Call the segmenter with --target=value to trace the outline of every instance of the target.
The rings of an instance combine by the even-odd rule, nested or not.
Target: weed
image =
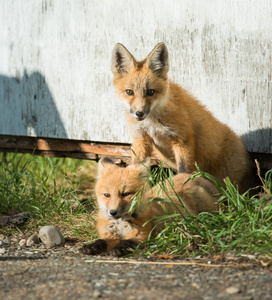
[[[199,170],[192,177],[203,176],[215,183],[218,188],[220,194],[219,205],[219,211],[214,213],[202,213],[195,217],[180,212],[177,205],[175,205],[176,212],[170,215],[166,210],[166,215],[156,219],[156,220],[164,223],[165,227],[156,237],[145,242],[145,250],[141,253],[147,256],[158,254],[167,253],[175,255],[187,255],[191,256],[212,254],[233,251],[237,254],[265,254],[272,255],[271,243],[272,223],[272,193],[271,186],[272,170],[267,172],[263,181],[265,194],[249,197],[249,191],[241,195],[228,178],[225,179],[225,186],[223,186],[214,178],[210,175]],[[165,182],[173,188],[172,176],[171,175],[166,179],[156,184],[168,195]],[[158,201],[172,202],[171,197],[165,199],[154,199],[151,201]],[[179,200],[181,207],[184,207],[182,200],[176,195]]]
[[[58,226],[71,238],[75,238],[84,241],[91,241],[96,238],[94,217],[93,191],[95,163],[87,161],[64,158],[53,158],[30,155],[0,153],[0,214],[8,214],[11,210],[20,211],[30,211],[31,219],[22,230],[33,230],[37,231],[37,227],[49,224]],[[186,212],[182,214],[178,207],[184,207],[182,200],[179,198],[180,205],[175,205],[175,214],[169,214],[165,209],[165,215],[156,220],[164,223],[165,227],[155,238],[151,238],[145,243],[146,247],[140,254],[147,256],[165,253],[181,256],[191,256],[223,253],[233,251],[237,254],[263,254],[272,255],[271,243],[272,221],[272,170],[268,171],[262,180],[264,194],[251,197],[248,192],[241,195],[227,177],[225,181],[224,187],[210,175],[199,170],[192,177],[203,176],[212,181],[217,185],[220,194],[219,205],[219,211],[215,213],[202,213],[195,217],[191,216]],[[147,178],[147,186],[143,186],[134,197],[132,208],[139,204],[140,200],[143,196],[144,189],[150,186],[154,186],[168,194],[169,185],[173,190],[173,174],[171,169],[160,167],[151,170]],[[172,202],[171,196],[165,199],[156,198],[151,201]],[[5,231],[19,230],[19,228],[5,228]],[[91,206],[92,214],[86,207],[86,203]]]
[[[91,192],[94,182],[94,163],[87,161],[65,158],[58,158],[40,157],[28,154],[0,153],[0,214],[8,214],[12,211],[22,212],[27,211],[31,213],[31,219],[26,226],[33,227],[48,224],[60,225],[79,238],[87,236],[86,229],[88,226],[94,233],[90,235],[95,235],[93,228],[94,222],[92,215],[88,211],[82,200],[86,200],[93,208],[92,193],[86,193],[86,186]],[[85,191],[82,190],[82,180],[84,184]],[[80,179],[78,174],[84,174]]]

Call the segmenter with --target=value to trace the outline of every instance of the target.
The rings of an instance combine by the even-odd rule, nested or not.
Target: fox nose
[[[138,118],[142,118],[144,116],[144,112],[142,111],[138,111],[135,113]]]
[[[115,216],[117,215],[117,210],[110,210],[110,215],[114,217]]]

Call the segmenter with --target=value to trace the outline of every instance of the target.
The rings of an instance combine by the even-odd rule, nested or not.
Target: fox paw
[[[133,252],[133,250],[137,245],[138,244],[134,242],[136,241],[128,240],[122,240],[119,244],[112,249],[109,253],[111,256],[120,257],[127,255]]]
[[[87,255],[97,255],[101,253],[106,251],[107,247],[107,245],[106,241],[102,239],[99,239],[94,242],[95,243],[89,244],[87,244],[83,246],[83,247],[79,249],[80,252]]]

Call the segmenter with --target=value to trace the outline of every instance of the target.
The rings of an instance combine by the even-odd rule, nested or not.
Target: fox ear
[[[98,165],[98,177],[100,177],[101,173],[107,166],[111,165],[115,165],[114,160],[113,162],[110,158],[106,157],[103,157],[99,160]]]
[[[145,168],[146,169],[150,170],[151,162],[151,158],[149,157],[145,158],[144,160],[139,163],[142,164]]]
[[[166,45],[162,42],[155,47],[147,57],[147,65],[150,70],[156,75],[159,77],[164,76],[166,75],[169,70],[169,62],[168,51]]]
[[[143,177],[148,175],[150,170],[151,159],[149,157],[140,162],[138,162],[134,164],[127,166],[133,168],[137,168],[138,172],[138,177]]]
[[[114,75],[119,74],[126,73],[130,72],[130,71],[135,65],[136,60],[135,59],[132,55],[122,44],[118,43],[117,43],[114,48],[112,54],[112,66],[111,64],[112,71]]]

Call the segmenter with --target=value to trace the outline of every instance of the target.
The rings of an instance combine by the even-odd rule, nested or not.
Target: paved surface
[[[166,260],[120,259],[116,259],[108,256],[98,257],[86,256],[77,252],[80,245],[66,245],[56,249],[26,248],[28,247],[19,248],[11,244],[5,246],[6,252],[0,255],[0,299],[10,300],[19,299],[145,299],[201,299],[205,300],[216,299],[272,299],[272,268],[267,261],[257,261],[254,257],[244,258],[224,258],[220,257],[211,259],[183,260]]]

